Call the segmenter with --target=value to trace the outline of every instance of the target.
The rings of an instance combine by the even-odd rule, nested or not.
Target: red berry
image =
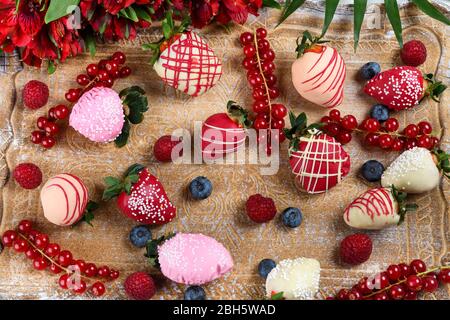
[[[49,268],[50,270],[53,274],[57,274],[63,271],[62,270],[59,266],[55,265],[57,264],[52,263]]]
[[[33,131],[31,135],[31,140],[33,144],[39,144],[41,143],[43,138],[45,137],[45,133],[44,133],[41,131]]]
[[[394,137],[393,142],[391,146],[391,149],[395,151],[399,151],[403,150],[405,144],[403,140],[396,138],[395,139]]]
[[[449,284],[450,282],[450,269],[441,269],[438,275],[438,280],[445,284]]]
[[[406,137],[410,138],[414,138],[418,135],[419,131],[418,127],[414,124],[410,124],[406,127],[405,128],[403,132]]]
[[[172,159],[172,152],[174,148],[178,146],[181,142],[180,138],[173,136],[169,135],[165,135],[165,136],[160,137],[156,142],[153,148],[153,152],[155,157],[158,161],[165,162],[172,162],[170,161],[175,160],[177,159]],[[181,150],[178,155],[175,156],[182,156],[182,150]]]
[[[70,275],[68,274],[63,274],[59,279],[59,283],[60,287],[64,289],[68,289],[68,283],[70,280]]]
[[[415,274],[425,272],[426,270],[426,265],[423,261],[419,259],[414,259],[410,264],[411,271]]]
[[[270,43],[265,39],[259,39],[257,42],[258,49],[261,51],[265,51],[269,49],[270,49]]]
[[[385,121],[384,125],[385,129],[389,132],[393,132],[397,131],[399,127],[399,123],[397,119],[393,118],[389,118]]]
[[[17,239],[18,235],[17,232],[16,232],[12,230],[6,230],[2,237],[2,242],[5,247],[12,247],[14,240]]]
[[[378,146],[379,144],[379,135],[374,133],[368,133],[365,138],[365,143],[370,146]]]
[[[253,42],[253,35],[249,32],[245,32],[241,34],[240,39],[241,44],[244,45],[248,44]]]
[[[397,265],[400,269],[401,273],[401,278],[405,279],[411,274],[411,270],[410,266],[404,263],[401,263]]]
[[[285,123],[284,119],[272,119],[271,128],[276,129],[283,129],[285,127]]]
[[[406,293],[404,287],[400,285],[393,285],[389,290],[389,296],[394,300],[402,300],[404,297]]]
[[[345,129],[351,131],[358,127],[358,123],[356,119],[353,115],[348,115],[344,116],[341,122],[341,126]]]
[[[270,198],[264,197],[260,194],[256,194],[249,197],[246,203],[246,210],[247,214],[252,221],[259,223],[263,223],[272,220],[275,216],[277,212],[274,201]]]
[[[47,149],[51,149],[56,143],[56,140],[52,137],[44,137],[41,143],[42,146]]]
[[[86,67],[86,71],[88,75],[91,79],[96,77],[98,73],[98,66],[95,64],[90,64]]]
[[[105,70],[106,68],[106,64],[107,64],[109,60],[103,59],[99,61],[97,65],[100,72],[100,70]]]
[[[22,188],[30,190],[38,187],[42,182],[42,172],[39,167],[31,163],[22,163],[17,165],[13,172],[13,176],[15,180]]]
[[[266,82],[269,87],[274,86],[272,85],[276,84],[277,80],[276,76],[272,74],[270,75],[266,75]]]
[[[363,296],[361,292],[359,292],[356,288],[351,290],[350,291],[348,294],[348,300],[360,300],[364,297]]]
[[[372,242],[369,236],[361,233],[357,233],[346,237],[342,241],[340,245],[340,257],[343,262],[351,265],[355,265],[360,264],[368,260],[372,252]]]
[[[113,61],[108,61],[105,65],[105,69],[108,73],[109,75],[114,74],[114,72],[118,70],[119,66],[117,62]]]
[[[59,128],[57,124],[53,122],[48,122],[46,126],[45,127],[45,131],[48,136],[54,136],[58,134],[59,130]]]
[[[34,243],[37,248],[41,250],[45,250],[47,247],[49,243],[49,239],[48,235],[44,234],[38,234],[36,238]]]
[[[56,120],[55,109],[55,107],[53,107],[49,109],[48,112],[48,119],[49,121],[53,121]],[[44,128],[45,130],[45,125]]]
[[[104,81],[102,81],[105,87],[111,88],[114,84],[114,80],[111,78],[109,78]]]
[[[264,74],[272,74],[275,70],[275,64],[271,61],[264,61],[261,65],[262,71],[263,69]]]
[[[432,127],[430,123],[426,121],[422,121],[418,123],[419,133],[423,135],[430,134],[431,134],[432,130]]]
[[[40,233],[39,232],[35,230],[31,230],[28,235],[28,239],[33,243],[34,243],[37,237]]]
[[[111,269],[110,272],[110,278],[112,279],[116,279],[118,278],[120,274],[119,271]]]
[[[19,222],[18,227],[19,232],[25,235],[27,235],[32,229],[32,222],[28,220],[23,220]]]
[[[413,275],[409,275],[406,279],[405,285],[410,291],[414,291],[418,292],[419,291],[422,289],[422,282],[421,278],[414,274]]]
[[[266,38],[267,34],[267,30],[264,28],[258,28],[256,31],[256,35],[258,39],[262,39]]]
[[[268,51],[263,52],[260,56],[261,59],[266,62],[267,61],[272,61],[274,60],[276,56],[274,51],[271,49],[266,50]]]
[[[417,292],[409,291],[408,291],[405,293],[404,300],[416,300],[417,298]]]
[[[258,116],[255,120],[254,125],[253,125],[256,130],[265,129],[267,129],[269,126],[269,124],[267,120],[263,118],[259,117]]]
[[[120,71],[120,78],[126,78],[131,75],[132,71],[130,67],[124,66],[126,67],[121,68]]]
[[[57,256],[60,252],[60,246],[58,244],[54,243],[49,243],[45,250],[45,254],[48,256],[53,258],[53,257]]]
[[[422,278],[423,286],[423,290],[426,292],[432,293],[433,292],[438,288],[439,284],[438,280],[435,277],[431,276],[426,276]]]
[[[70,265],[72,263],[73,257],[71,252],[67,250],[64,250],[60,252],[58,256],[58,264],[64,267],[66,267]]]
[[[424,148],[429,149],[432,147],[433,142],[430,136],[428,135],[421,135],[423,136],[419,136],[417,140],[417,146],[420,147]]]
[[[254,57],[250,58],[247,57],[243,59],[242,66],[247,70],[253,70],[256,66],[257,62],[255,58]]]
[[[329,116],[325,116],[321,118],[320,122],[326,124],[328,124],[332,122],[331,118]]]
[[[252,87],[256,87],[260,86],[263,82],[263,79],[261,75],[257,74],[258,75],[253,74],[249,76],[248,79],[249,82]]]
[[[352,136],[351,132],[347,131],[341,131],[337,136],[337,140],[343,145],[344,145],[348,143],[352,140]]]
[[[68,107],[64,105],[59,105],[55,107],[55,111],[54,112],[56,118],[60,120],[66,119],[68,116],[70,112]]]
[[[330,118],[335,121],[338,122],[341,120],[340,115],[340,111],[336,109],[332,109],[329,113]]]
[[[81,92],[81,89],[79,88],[77,89],[70,89],[66,92],[65,97],[67,101],[72,102],[76,102],[80,96]]]
[[[255,113],[265,113],[269,111],[269,106],[264,102],[266,101],[255,101],[252,108]],[[273,105],[272,106],[272,110],[274,110]]]
[[[383,149],[387,149],[391,147],[393,143],[393,137],[388,134],[383,134],[379,136],[379,146]]]
[[[76,260],[75,263],[77,265],[80,272],[80,273],[84,273],[86,269],[86,262],[84,260],[80,259],[78,260]]]
[[[340,300],[348,300],[348,296],[349,292],[347,289],[340,289],[336,296],[337,299]]]
[[[369,118],[369,119],[364,120],[363,125],[364,123],[364,129],[369,132],[377,132],[380,128],[380,124],[377,120],[373,118]]]
[[[101,282],[96,282],[92,285],[91,290],[91,291],[93,295],[98,297],[102,296],[105,292],[106,290],[104,284]]]
[[[253,44],[249,44],[244,46],[243,51],[245,56],[250,58],[254,56],[256,52],[256,50]]]
[[[87,287],[86,282],[82,280],[80,280],[77,282],[76,280],[72,287],[73,292],[77,293],[78,294],[82,294],[86,291]]]
[[[114,61],[120,65],[123,65],[126,61],[126,55],[122,52],[118,51],[113,54],[112,59]]]
[[[386,272],[388,276],[391,281],[395,281],[399,279],[401,276],[401,271],[398,265],[391,265],[387,268]]]
[[[377,279],[376,284],[380,287],[378,288],[383,289],[389,286],[390,283],[388,275],[386,272],[381,272],[383,273],[380,273]]]
[[[276,87],[272,87],[274,88],[269,88],[269,97],[272,99],[276,99],[280,94],[280,90]]]
[[[91,263],[87,263],[89,264],[86,264],[86,267],[84,272],[86,276],[91,277],[97,276],[98,270],[95,264]]]
[[[98,77],[100,81],[105,81],[110,78],[108,73],[107,70],[100,70],[98,74]]]
[[[107,266],[103,266],[98,269],[98,273],[97,273],[99,277],[109,277],[110,273],[110,269]]]
[[[25,252],[27,251],[29,246],[28,242],[24,239],[20,237],[16,239],[15,239],[13,243],[13,247],[15,251],[20,252]]]
[[[287,114],[287,108],[282,104],[272,104],[272,117],[278,119],[284,119],[284,118]]]
[[[389,297],[387,293],[385,292],[381,292],[379,293],[374,296],[374,300],[378,300],[383,301],[389,300]]]
[[[403,62],[407,65],[416,67],[424,63],[426,59],[427,55],[427,51],[425,45],[421,41],[417,40],[410,40],[404,44],[401,50],[400,55]]]
[[[31,110],[35,110],[40,108],[47,104],[49,95],[49,90],[48,86],[44,83],[36,80],[30,80],[24,87],[22,93],[22,97],[24,105]]]
[[[406,143],[405,144],[405,149],[411,149],[417,146],[417,143],[415,139],[407,139]]]
[[[84,74],[81,74],[77,76],[76,80],[79,85],[84,86],[88,85],[90,83],[90,79],[88,75]]]
[[[432,138],[431,136],[432,141],[432,145],[431,148],[433,148],[437,146],[439,142],[439,139],[438,138],[433,136]]]
[[[156,291],[155,284],[152,277],[146,273],[142,272],[137,272],[128,276],[124,283],[125,291],[130,298],[137,300],[148,300],[154,295]]]
[[[39,270],[44,270],[48,267],[48,263],[46,259],[43,257],[38,257],[33,260],[33,265],[34,269]]]
[[[49,120],[45,117],[39,117],[37,120],[36,124],[39,129],[44,130],[45,126],[48,124]]]
[[[339,134],[340,130],[340,128],[339,124],[335,123],[331,122],[333,123],[330,123],[324,127],[325,132],[329,134],[330,136],[335,137]]]
[[[40,254],[36,249],[35,249],[29,246],[28,250],[25,253],[25,255],[28,259],[33,260],[41,255]]]
[[[370,282],[367,277],[363,277],[365,278],[360,279],[357,285],[358,289],[362,294],[366,295],[371,293],[372,291],[372,290]]]

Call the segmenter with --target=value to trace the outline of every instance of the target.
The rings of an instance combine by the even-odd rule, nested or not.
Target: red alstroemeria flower
[[[213,18],[218,14],[220,4],[218,0],[198,0],[192,3],[191,14],[191,18],[193,26],[197,28],[201,28],[205,26],[210,23]]]
[[[67,27],[68,19],[67,17],[63,17],[49,24],[49,34],[51,38],[56,45],[59,50],[59,59],[62,63],[65,59],[70,56],[75,56],[82,52],[82,49],[80,41],[77,30],[71,29]]]
[[[98,0],[98,4],[103,5],[106,11],[112,15],[115,15],[119,13],[119,11],[130,6],[131,5],[137,1],[135,0]]]
[[[40,31],[44,23],[45,9],[47,5],[47,0],[21,0],[19,4],[17,15],[18,15],[18,23],[24,33],[33,36]]]

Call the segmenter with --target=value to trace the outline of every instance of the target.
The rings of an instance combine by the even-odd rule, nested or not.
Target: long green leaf
[[[401,48],[403,47],[402,28],[402,27],[399,10],[398,5],[396,0],[384,0],[385,5],[386,13],[391,24],[398,42]]]
[[[361,29],[364,18],[367,5],[367,0],[354,0],[354,50],[356,51],[359,42],[360,34]]]
[[[60,18],[68,15],[71,13],[68,9],[72,6],[78,6],[80,0],[51,0],[46,14],[45,17],[45,23],[47,24]]]
[[[323,37],[326,33],[332,21],[338,5],[339,4],[339,0],[326,0],[325,7],[325,15],[323,27],[321,37]]]
[[[279,21],[277,25],[278,26],[283,22],[293,13],[304,4],[305,0],[287,0],[285,3],[285,5],[281,16]]]
[[[273,0],[263,0],[263,7],[268,7],[277,9],[281,9],[281,5],[277,2],[279,1]]]
[[[413,3],[422,11],[429,16],[448,25],[450,25],[450,20],[434,6],[433,5],[433,4],[426,0],[412,0]]]

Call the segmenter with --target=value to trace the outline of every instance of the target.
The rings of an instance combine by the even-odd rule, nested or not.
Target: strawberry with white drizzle
[[[325,192],[336,185],[349,173],[351,164],[350,157],[339,142],[332,137],[320,132],[318,129],[321,125],[317,124],[307,125],[306,115],[302,113],[296,118],[291,112],[290,116],[291,122],[291,129],[285,129],[285,135],[290,141],[289,155],[291,168],[295,176],[295,181],[298,188],[302,191],[312,194]]]
[[[346,66],[343,59],[335,48],[324,45],[325,41],[320,38],[312,37],[308,31],[304,31],[302,39],[297,48],[297,59],[292,66],[292,79],[294,87],[302,97],[318,105],[329,108],[337,107],[341,104],[344,98],[344,84],[346,76]]]
[[[212,160],[220,158],[226,154],[236,152],[239,148],[245,144],[246,136],[245,128],[251,127],[251,122],[248,118],[248,111],[231,101],[229,101],[227,105],[227,113],[218,113],[211,116],[204,121],[202,128],[202,133],[201,137],[202,143],[202,149],[203,159]]]
[[[166,84],[194,97],[203,94],[215,85],[219,80],[222,74],[222,64],[220,60],[214,52],[204,40],[197,33],[185,30],[188,21],[184,21],[176,28],[169,10],[166,18],[163,22],[164,37],[158,42],[150,44],[144,45],[144,49],[151,49],[153,52],[151,63],[157,73]]]
[[[417,68],[409,66],[398,66],[386,71],[382,72],[367,82],[364,88],[364,92],[374,98],[380,103],[395,111],[411,108],[419,104],[422,99],[426,96],[430,96],[435,101],[439,102],[438,98],[447,87],[439,81],[435,81],[433,74],[424,74]]]
[[[135,164],[128,169],[126,173],[123,181],[113,177],[109,177],[105,178],[106,189],[103,194],[103,200],[109,200],[117,196],[117,203],[119,208],[124,215],[136,221],[144,224],[157,225],[165,224],[173,220],[176,215],[176,208],[170,201],[160,181],[150,173],[148,169],[141,165]]]
[[[371,189],[362,194],[358,197],[345,209],[343,217],[345,222],[350,226],[358,229],[377,230],[398,224],[402,222],[407,211],[413,211],[417,209],[417,205],[413,204],[406,204],[405,202],[407,194],[399,191],[393,187],[391,188],[377,188]]]
[[[449,177],[450,173],[449,154],[441,150],[436,150],[430,151],[424,148],[416,147],[403,152],[397,159],[396,158],[384,172],[381,178],[381,182],[382,186],[387,187],[394,185],[398,190],[410,193],[421,193],[429,191],[435,188],[439,185],[441,174],[441,170],[444,176]]]

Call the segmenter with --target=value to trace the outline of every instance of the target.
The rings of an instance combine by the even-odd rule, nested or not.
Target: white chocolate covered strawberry
[[[398,192],[395,188],[375,188],[367,191],[355,199],[345,210],[343,218],[348,225],[354,228],[360,229],[377,230],[398,224],[402,222],[407,211],[413,211],[417,209],[417,205],[413,204],[406,204],[405,201],[407,194],[402,192]]]
[[[344,84],[346,76],[346,66],[343,59],[335,48],[323,45],[324,41],[319,38],[313,38],[309,32],[305,30],[301,43],[298,44],[297,51],[298,54],[297,59],[292,66],[292,81],[295,88],[302,97],[314,103],[323,107],[331,108],[339,106],[342,102],[344,98]]]
[[[424,148],[416,147],[405,151],[396,159],[391,164],[384,172],[381,178],[381,182],[382,186],[387,187],[394,185],[398,190],[410,193],[421,193],[429,191],[435,188],[439,185],[441,175],[440,170],[447,175],[450,170],[448,163],[449,155],[441,150],[431,152]]]
[[[269,273],[266,280],[266,294],[270,299],[280,294],[280,298],[291,300],[310,300],[314,298],[319,289],[320,273],[320,264],[317,260],[308,258],[297,258],[295,259],[286,259],[279,262]]]

